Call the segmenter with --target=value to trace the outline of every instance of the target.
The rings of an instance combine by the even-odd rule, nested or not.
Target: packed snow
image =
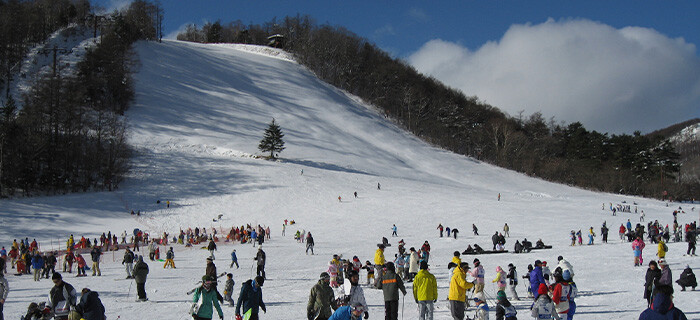
[[[628,213],[611,214],[608,206],[625,203],[645,212],[647,221],[658,219],[663,225],[672,224],[672,210],[683,207],[678,219],[681,225],[697,220],[700,209],[691,204],[666,203],[655,200],[588,191],[535,179],[436,148],[401,130],[358,98],[325,84],[285,53],[275,49],[220,44],[206,45],[165,40],[161,43],[143,41],[136,46],[140,64],[136,79],[136,104],[127,112],[135,155],[130,176],[116,191],[4,200],[0,200],[2,245],[9,249],[12,239],[37,238],[43,251],[64,248],[68,235],[98,237],[103,232],[120,233],[138,228],[154,235],[196,227],[217,228],[220,232],[246,224],[259,224],[271,227],[272,236],[263,246],[268,258],[263,294],[268,311],[261,319],[305,319],[309,291],[334,254],[373,261],[374,253],[383,236],[391,239],[385,255],[393,258],[399,239],[418,249],[426,239],[431,244],[430,271],[437,277],[439,290],[434,319],[451,319],[447,300],[451,254],[475,243],[491,250],[491,235],[508,223],[511,232],[505,246],[511,251],[516,239],[541,240],[555,248],[523,254],[495,254],[478,256],[486,270],[488,296],[495,297],[495,267],[516,264],[520,277],[537,258],[554,264],[560,254],[574,265],[579,292],[577,319],[634,319],[647,307],[642,295],[646,267],[634,267],[631,244],[619,240],[616,229],[629,218],[636,225],[640,214]],[[123,250],[103,254],[102,277],[79,277],[64,272],[64,280],[79,289],[86,287],[100,293],[108,319],[188,319],[192,296],[185,295],[204,274],[207,250],[174,244],[176,269],[163,269],[162,262],[149,262],[150,272],[146,286],[149,302],[135,302],[136,287],[126,277],[121,261]],[[19,319],[31,302],[45,301],[52,284],[50,280],[33,281],[32,277],[7,275],[11,290],[3,311],[7,319]],[[254,275],[253,257],[257,249],[251,245],[219,242],[215,261],[219,272],[230,271],[236,280],[234,300],[242,283]],[[256,147],[272,118],[282,127],[286,147],[277,161],[265,161]],[[698,271],[699,257],[683,256],[687,243],[670,243],[667,257],[675,280],[687,263]],[[700,318],[699,291],[682,293],[676,285],[675,303],[691,320]],[[587,231],[591,226],[598,235],[594,246],[569,246],[569,230]],[[365,286],[371,320],[383,318],[382,292]],[[305,255],[304,245],[292,239],[296,229],[314,233],[316,255]],[[410,292],[399,308],[402,319],[417,319],[417,307]],[[437,225],[460,229],[459,239],[438,237]],[[528,319],[531,300],[513,301],[520,319]],[[610,228],[609,244],[601,244],[599,232],[604,220]],[[231,250],[236,248],[241,268],[229,268]],[[654,259],[655,247],[648,244],[643,256],[646,261]],[[235,309],[224,307],[225,319],[233,319]],[[525,280],[517,287],[520,297],[526,297]],[[297,221],[281,235],[285,219]],[[398,226],[398,237],[390,237],[392,224]],[[472,235],[471,224],[479,226],[480,236]],[[142,211],[142,216],[129,215],[130,210]],[[471,266],[474,256],[462,256]]]

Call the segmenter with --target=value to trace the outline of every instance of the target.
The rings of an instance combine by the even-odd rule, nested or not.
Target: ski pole
[[[130,285],[128,290],[127,299],[129,299],[131,287],[132,287],[134,280],[133,282],[133,278],[131,282],[130,280]]]
[[[404,316],[404,309],[405,297],[405,293],[402,298],[402,306],[401,311],[402,309],[401,315],[401,319],[403,320]]]

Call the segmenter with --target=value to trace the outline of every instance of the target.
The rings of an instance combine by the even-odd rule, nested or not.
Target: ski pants
[[[163,269],[167,268],[168,266],[172,266],[170,267],[175,268],[174,262],[173,259],[166,259]]]
[[[128,277],[132,277],[133,271],[133,263],[125,263],[125,267],[126,273]]]
[[[573,300],[569,300],[569,309],[567,313],[567,318],[568,320],[572,320],[575,313],[576,308],[576,304]]]
[[[214,260],[215,260],[214,251],[215,250],[209,250],[211,259]]]
[[[36,269],[32,270],[34,271],[33,276],[34,274],[34,281],[39,281],[41,277],[41,269]]]
[[[420,301],[418,302],[419,314],[419,320],[433,320],[434,305],[433,301],[429,300],[425,300],[427,301]]]
[[[398,300],[392,300],[390,301],[385,301],[385,320],[398,320],[398,316],[399,302]]]
[[[145,288],[145,282],[143,283],[136,283],[137,287],[137,291],[138,299],[147,299]]]
[[[378,283],[382,277],[383,275],[383,265],[376,265],[375,263],[375,269],[376,269],[375,273],[374,286],[377,287],[378,287]]]
[[[452,317],[453,320],[464,320],[465,312],[465,301],[449,300],[449,304],[450,310]]]
[[[264,267],[265,268],[264,264],[258,264],[257,266],[257,270],[256,272],[257,276],[263,276],[261,277],[266,278],[265,273]]]
[[[513,285],[509,285],[510,291],[510,292],[512,299],[519,300],[518,293],[517,295],[516,288],[517,284],[511,284]]]
[[[94,276],[96,275],[101,276],[101,272],[99,264],[101,263],[98,261],[94,262],[93,261],[92,268],[92,275]]]
[[[238,269],[239,267],[239,265],[237,260],[232,260],[231,265],[230,263],[230,268],[232,268],[234,264],[235,264]]]
[[[696,250],[696,246],[695,242],[688,242],[687,256],[688,255],[695,254]]]

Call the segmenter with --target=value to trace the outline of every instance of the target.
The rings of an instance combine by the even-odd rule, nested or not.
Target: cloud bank
[[[476,97],[512,115],[524,109],[526,116],[540,110],[546,118],[554,116],[556,120],[568,123],[580,121],[589,129],[613,133],[631,133],[636,130],[647,132],[700,115],[700,59],[693,44],[687,43],[681,38],[672,39],[652,29],[637,27],[616,28],[597,22],[579,19],[556,21],[551,19],[541,24],[512,25],[498,42],[488,42],[474,52],[458,44],[437,39],[429,41],[407,59],[417,70]]]

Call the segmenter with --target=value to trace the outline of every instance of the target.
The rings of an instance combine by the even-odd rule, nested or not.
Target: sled
[[[508,250],[498,251],[490,250],[486,250],[482,252],[475,252],[477,251],[467,252],[465,249],[465,251],[461,253],[464,255],[472,255],[491,254],[495,254],[506,253],[510,252]]]

